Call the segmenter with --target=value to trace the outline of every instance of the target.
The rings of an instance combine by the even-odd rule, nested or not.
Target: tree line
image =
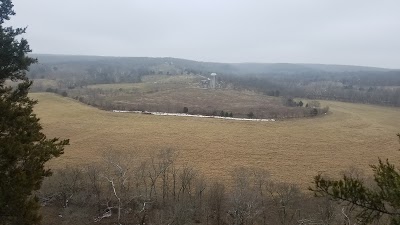
[[[141,161],[131,156],[110,148],[102,153],[102,160],[77,167],[67,167],[55,170],[53,176],[46,179],[37,194],[47,218],[55,218],[62,217],[64,222],[78,224],[181,224],[232,224],[237,225],[278,224],[287,225],[372,224],[400,224],[399,186],[400,176],[397,169],[387,161],[371,166],[374,172],[374,177],[365,176],[362,170],[353,168],[343,171],[341,180],[333,180],[322,174],[315,176],[313,186],[308,187],[311,193],[294,184],[275,181],[271,175],[264,169],[252,167],[238,167],[231,171],[229,180],[225,183],[205,177],[194,167],[179,160],[179,153],[171,149],[164,149],[151,153],[149,157]]]
[[[336,74],[328,76],[295,75],[247,75],[249,76],[222,75],[220,79],[232,84],[237,89],[255,90],[266,95],[278,97],[281,96],[314,99],[334,100],[348,102],[371,104],[394,106],[400,106],[400,72],[390,71],[392,72],[369,73],[365,72],[361,73],[346,73],[346,76],[342,74]]]
[[[199,62],[181,59],[167,58],[149,58],[139,57],[131,58],[59,56],[37,55],[44,62],[32,66],[28,76],[33,79],[49,79],[61,81],[69,88],[84,87],[91,84],[120,83],[134,83],[141,82],[143,76],[160,74],[165,75],[179,75],[183,74],[207,76],[212,72],[217,72],[219,79],[225,86],[229,84],[238,89],[255,90],[270,96],[280,96],[316,99],[323,99],[384,105],[400,106],[400,70],[393,70],[376,68],[328,65],[317,65],[307,64],[303,65],[291,64],[232,64]]]
[[[314,198],[310,193],[306,193],[294,184],[274,182],[267,171],[257,168],[236,168],[231,174],[229,184],[206,178],[195,168],[186,163],[178,163],[179,154],[171,149],[164,149],[150,155],[147,160],[141,161],[135,160],[114,150],[110,149],[104,153],[101,162],[55,170],[51,178],[46,179],[38,195],[43,206],[43,211],[47,213],[53,213],[53,217],[62,216],[63,221],[76,224],[106,224],[208,224],[280,224],[284,225],[295,224],[338,224],[345,218],[341,212],[343,207],[349,215],[349,208],[337,205],[325,198]]]

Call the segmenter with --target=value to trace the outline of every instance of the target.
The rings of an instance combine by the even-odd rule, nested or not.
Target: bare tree
[[[279,224],[285,225],[292,224],[295,219],[301,217],[301,209],[299,205],[299,200],[301,194],[297,186],[291,184],[281,183],[275,184],[270,182],[270,185],[266,188],[275,207],[275,212],[279,220]]]
[[[177,157],[177,153],[172,149],[168,148],[169,149],[164,149],[160,151],[158,156],[159,160],[159,171],[161,172],[162,188],[162,197],[163,205],[165,205],[165,202],[168,197],[170,190],[169,181],[170,177],[171,169]]]
[[[103,181],[101,172],[102,172],[101,168],[99,166],[95,165],[89,165],[87,168],[86,174],[88,179],[89,179],[88,190],[91,190],[91,194],[92,192],[95,199],[96,204],[98,213],[100,213],[102,209],[101,208],[101,203],[103,190]]]
[[[156,157],[153,155],[150,160],[151,161],[150,166],[148,173],[148,175],[150,179],[150,192],[149,197],[152,198],[153,198],[153,194],[156,199],[157,197],[157,191],[156,187],[158,179],[162,173],[161,169],[160,171],[159,163]]]
[[[130,197],[129,188],[130,188],[129,173],[129,166],[130,162],[129,157],[122,158],[121,154],[116,151],[109,149],[104,156],[106,164],[106,168],[105,172],[103,176],[108,182],[110,186],[111,193],[117,201],[117,206],[109,206],[106,208],[117,208],[117,214],[118,222],[120,225],[121,219],[121,214],[123,207],[123,202],[130,202],[133,197]]]
[[[178,200],[180,200],[182,198],[188,197],[190,198],[191,197],[192,189],[193,182],[197,175],[197,172],[191,167],[187,165],[184,165],[179,175],[180,185],[179,193],[178,196]]]
[[[148,199],[149,197],[148,185],[147,176],[148,165],[146,161],[144,161],[140,163],[140,164],[136,169],[134,173],[135,187],[136,192],[138,196],[143,196],[143,198]]]
[[[210,219],[212,224],[215,224],[220,225],[224,224],[223,219],[225,203],[226,199],[225,192],[225,187],[222,183],[216,182],[211,185],[211,186],[208,192],[208,196],[207,201],[208,209],[209,211],[207,216],[207,224],[209,224],[208,219]]]
[[[233,171],[234,189],[231,198],[231,208],[229,214],[232,220],[232,223],[236,225],[253,224],[255,218],[258,213],[258,201],[256,193],[258,193],[254,189],[252,178],[253,173],[251,169],[247,168],[238,168]]]
[[[268,218],[267,220],[268,214],[268,207],[266,199],[267,194],[265,190],[265,187],[270,183],[269,180],[270,177],[269,172],[263,169],[253,169],[254,179],[255,189],[257,190],[258,194],[258,198],[260,202],[260,204],[258,207],[259,210],[262,218],[262,224],[265,225],[268,223]]]
[[[51,198],[57,199],[60,204],[63,208],[67,208],[70,202],[77,193],[83,188],[82,179],[82,170],[78,168],[65,167],[67,168],[56,170],[54,178],[47,180],[44,185],[43,189],[47,189],[47,192],[50,192],[52,197]]]

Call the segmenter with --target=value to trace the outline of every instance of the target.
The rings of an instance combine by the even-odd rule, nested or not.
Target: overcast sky
[[[16,14],[11,23],[18,26],[28,26],[26,37],[35,53],[119,56],[175,57],[204,61],[227,62],[269,62],[345,64],[400,68],[400,0],[215,0],[42,0],[14,0]]]

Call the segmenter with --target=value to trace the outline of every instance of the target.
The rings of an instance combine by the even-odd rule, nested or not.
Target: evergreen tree
[[[37,60],[26,56],[30,49],[27,40],[23,39],[17,39],[17,37],[25,32],[25,28],[19,28],[7,27],[4,23],[10,19],[10,16],[14,15],[12,0],[0,0],[0,224],[36,224],[40,223],[40,217],[38,213],[39,206],[38,199],[34,196],[33,192],[39,189],[44,178],[51,175],[50,169],[44,169],[44,164],[53,157],[57,157],[63,153],[64,146],[68,144],[68,140],[49,139],[41,132],[42,128],[37,117],[33,112],[33,107],[37,102],[28,97],[28,92],[32,83],[26,76],[26,72],[31,64]],[[9,86],[4,81],[9,80],[19,83],[15,87]]]
[[[343,202],[359,209],[357,217],[361,224],[367,224],[377,220],[384,216],[388,217],[392,225],[400,225],[400,177],[399,170],[387,161],[383,162],[379,159],[379,164],[371,166],[374,173],[374,178],[377,188],[367,187],[361,179],[345,176],[340,180],[331,180],[324,178],[320,175],[316,176],[314,180],[315,188],[309,188],[318,196],[330,196],[334,201]],[[400,134],[397,135],[400,142]]]

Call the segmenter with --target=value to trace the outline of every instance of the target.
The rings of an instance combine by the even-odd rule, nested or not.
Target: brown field
[[[137,114],[123,114],[104,111],[85,105],[71,99],[48,93],[35,93],[30,95],[41,102],[34,109],[40,118],[48,137],[61,137],[71,139],[71,144],[60,158],[52,160],[48,165],[53,168],[68,166],[78,166],[101,160],[104,151],[110,148],[133,155],[135,163],[146,158],[153,152],[163,148],[173,148],[179,152],[179,163],[187,163],[197,169],[210,179],[220,179],[229,182],[230,172],[236,167],[259,167],[268,170],[274,180],[296,183],[305,187],[309,185],[315,175],[321,171],[332,171],[327,174],[333,175],[352,166],[370,171],[368,165],[377,163],[378,157],[396,160],[400,153],[396,150],[400,147],[395,135],[400,131],[400,109],[386,107],[326,101],[320,103],[330,106],[330,115],[310,119],[296,119],[273,122],[231,121],[205,118],[167,117]]]
[[[201,76],[185,75],[168,76],[164,75],[150,75],[144,77],[141,83],[127,83],[105,84],[90,85],[86,88],[76,88],[72,90],[68,90],[68,95],[73,98],[78,99],[81,97],[86,100],[85,103],[107,109],[135,110],[168,112],[182,112],[184,107],[188,107],[190,113],[196,114],[219,115],[221,111],[232,113],[234,117],[246,118],[251,111],[257,118],[271,118],[302,117],[310,115],[310,111],[304,108],[288,107],[283,104],[284,98],[273,97],[252,91],[236,90],[226,84],[223,88],[213,89],[206,89],[201,87],[200,82]]]
[[[88,88],[96,89],[113,90],[117,90],[121,89],[131,91],[136,91],[144,93],[149,92],[153,92],[159,90],[164,90],[172,88],[181,88],[182,86],[191,87],[197,86],[201,79],[199,76],[185,75],[176,75],[172,76],[164,75],[147,75],[142,77],[142,82],[138,83],[125,83],[103,84],[89,85]]]

